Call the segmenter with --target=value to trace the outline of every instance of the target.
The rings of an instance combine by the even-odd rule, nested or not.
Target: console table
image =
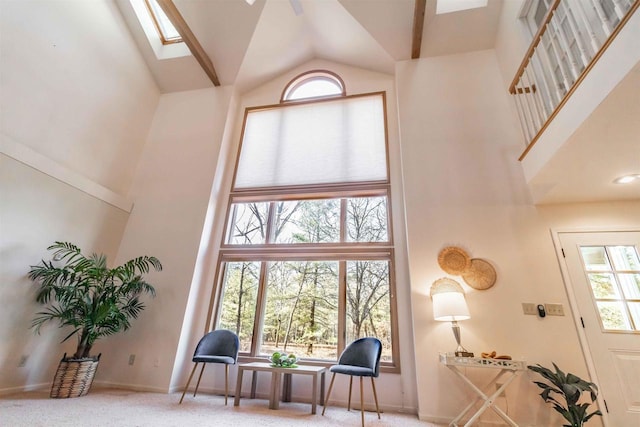
[[[272,373],[269,398],[269,409],[279,409],[279,398],[282,374],[290,376],[298,374],[301,375],[308,375],[312,376],[312,396],[311,400],[312,408],[311,413],[316,414],[318,383],[318,376],[321,380],[321,390],[320,403],[324,405],[324,384],[326,367],[322,366],[299,365],[295,368],[286,368],[273,366],[269,363],[259,362],[251,362],[253,363],[238,364],[238,375],[236,385],[236,391],[234,401],[234,406],[239,406],[243,375],[244,370],[250,370],[256,372],[263,371]],[[255,384],[253,384],[251,397],[254,397]]]
[[[480,401],[484,401],[480,408],[474,413],[464,426],[467,427],[472,426],[486,409],[490,408],[495,412],[508,424],[513,427],[519,426],[501,409],[495,405],[495,399],[500,396],[510,383],[515,379],[518,374],[527,369],[525,362],[512,360],[480,358],[474,357],[457,357],[452,355],[440,354],[440,362],[453,372],[478,395],[458,416],[453,419],[449,425],[451,427],[458,427],[461,419]],[[481,388],[475,385],[460,368],[480,368],[498,370],[498,371],[491,381]],[[496,388],[495,385],[500,378],[504,378],[502,384]]]

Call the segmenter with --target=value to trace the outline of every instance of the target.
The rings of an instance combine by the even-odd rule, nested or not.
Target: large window
[[[277,106],[250,108],[246,112],[242,138],[226,220],[226,228],[217,268],[215,301],[212,315],[214,327],[233,330],[240,336],[242,357],[262,358],[276,350],[290,352],[310,361],[334,361],[349,342],[359,337],[376,336],[383,342],[382,366],[386,369],[398,369],[393,247],[383,93],[330,97],[321,92],[317,100],[287,101]],[[295,90],[306,90],[298,79]]]

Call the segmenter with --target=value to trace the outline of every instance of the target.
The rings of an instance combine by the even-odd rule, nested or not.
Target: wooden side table
[[[501,408],[495,406],[495,399],[501,395],[511,382],[515,379],[518,374],[527,369],[525,361],[519,361],[499,359],[491,359],[472,357],[457,357],[452,355],[440,354],[440,362],[453,372],[478,395],[460,414],[453,419],[449,425],[451,427],[458,427],[460,421],[474,406],[478,401],[484,401],[480,408],[474,413],[464,426],[467,427],[472,426],[486,409],[490,408],[495,412],[509,425],[513,427],[519,427]],[[492,369],[498,371],[491,381],[482,388],[475,385],[460,368],[462,367]],[[503,378],[502,385],[496,389],[495,385],[500,378]],[[492,389],[493,393],[489,394]]]
[[[309,375],[313,377],[311,405],[312,404],[311,414],[316,414],[318,383],[319,376],[321,380],[321,399],[320,403],[324,405],[324,386],[326,367],[322,366],[299,365],[295,368],[290,368],[274,367],[269,363],[257,362],[238,364],[238,375],[236,385],[236,391],[234,401],[234,406],[239,406],[243,375],[244,370],[251,370],[255,372],[263,371],[272,373],[269,400],[269,409],[279,409],[279,398],[282,374],[291,375]]]

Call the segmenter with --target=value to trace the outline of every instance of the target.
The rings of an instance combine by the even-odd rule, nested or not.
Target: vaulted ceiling
[[[243,92],[311,59],[323,59],[389,74],[393,73],[395,61],[411,59],[413,36],[415,0],[256,0],[252,6],[244,0],[172,0],[176,7],[210,59],[222,85],[235,85]],[[435,13],[436,1],[426,1],[421,42],[420,57],[441,55],[493,48],[502,0],[489,0],[487,7],[439,15]],[[159,60],[155,55],[135,15],[129,0],[117,0],[123,15],[161,90],[167,92],[208,87],[213,85],[193,56]]]
[[[322,59],[384,73],[393,74],[396,61],[424,58],[494,48],[503,0],[489,0],[486,7],[437,15],[435,0],[256,0],[252,6],[245,0],[157,0],[173,5],[188,26],[215,70],[217,84],[233,85],[242,93],[312,59]],[[625,173],[638,173],[640,121],[632,119],[640,107],[637,82],[639,74],[635,71],[598,108],[540,173],[529,182],[536,203],[553,203],[639,199],[638,182],[632,188],[611,185],[612,177]],[[158,60],[130,4],[144,0],[115,0],[161,91],[170,92],[211,87],[215,84],[192,55]],[[619,123],[612,132],[613,123]],[[418,45],[419,55],[414,54]],[[424,15],[419,9],[422,4]]]

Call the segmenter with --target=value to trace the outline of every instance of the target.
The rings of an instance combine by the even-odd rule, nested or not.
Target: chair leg
[[[361,415],[362,427],[364,427],[364,408],[363,389],[363,378],[364,377],[360,376],[360,397]]]
[[[189,385],[195,371],[197,367],[198,363],[196,363],[193,368],[191,372],[187,383],[184,389],[183,393],[179,402],[180,405],[182,402]]]
[[[228,375],[229,365],[227,364],[225,364],[225,406],[227,405],[228,393]]]
[[[201,371],[199,376],[198,379],[195,390],[194,389],[194,394],[193,396],[195,397],[203,374],[206,363],[203,362],[202,365]]]
[[[378,415],[378,419],[380,419],[380,413],[378,403],[377,396],[374,379],[373,377],[369,377],[371,378],[372,387],[375,401],[377,414]]]
[[[323,416],[325,413],[326,408],[328,404],[330,395],[331,393],[334,382],[335,376],[335,374],[336,376],[335,371],[332,376],[327,394],[326,399],[325,397],[322,414]]]
[[[347,404],[347,411],[350,411],[351,409],[351,387],[353,384],[353,375],[349,375],[349,400]]]

